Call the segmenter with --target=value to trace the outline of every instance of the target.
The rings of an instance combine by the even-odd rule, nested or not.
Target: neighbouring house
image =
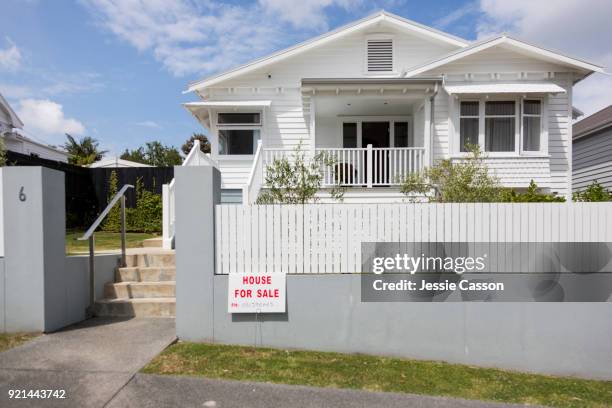
[[[581,120],[573,125],[572,157],[573,157],[573,187],[574,191],[579,191],[596,181],[609,190],[612,190],[612,105],[607,107]]]
[[[70,155],[65,151],[54,146],[49,145],[30,139],[17,131],[23,128],[24,124],[19,118],[3,96],[0,93],[0,136],[4,139],[5,148],[10,151],[56,161],[67,162]]]
[[[211,157],[220,167],[224,192],[242,193],[242,202],[254,203],[262,187],[266,165],[279,155],[289,155],[300,142],[309,155],[324,151],[336,158],[337,165],[325,170],[324,181],[326,188],[338,183],[347,186],[344,202],[397,202],[403,200],[398,181],[408,173],[418,171],[442,158],[461,160],[467,154],[465,144],[478,144],[487,156],[486,161],[504,186],[526,188],[532,179],[546,191],[570,197],[572,188],[572,118],[580,113],[572,107],[572,86],[594,72],[602,72],[603,67],[502,34],[475,43],[382,11],[305,42],[222,73],[193,82],[187,88],[201,99],[184,105],[209,132],[212,149]],[[328,198],[323,190],[322,201]]]
[[[151,167],[150,165],[128,160],[121,159],[117,157],[113,157],[109,158],[104,158],[89,165],[88,167],[93,168],[117,168],[138,167]]]

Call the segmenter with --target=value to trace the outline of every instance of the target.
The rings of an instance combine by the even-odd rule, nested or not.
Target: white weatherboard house
[[[344,202],[397,202],[402,200],[398,180],[407,173],[417,171],[439,159],[464,157],[466,143],[478,143],[486,154],[488,164],[506,187],[525,188],[532,179],[543,189],[563,195],[571,194],[572,86],[594,72],[602,72],[602,67],[504,35],[477,42],[468,41],[383,11],[303,43],[220,74],[194,82],[188,87],[202,100],[184,105],[210,133],[212,149],[211,159],[219,165],[222,177],[222,187],[227,194],[242,192],[243,203],[253,203],[261,189],[266,164],[279,155],[289,154],[301,142],[309,155],[323,150],[336,157],[338,164],[325,172],[325,186],[339,182],[348,187]]]

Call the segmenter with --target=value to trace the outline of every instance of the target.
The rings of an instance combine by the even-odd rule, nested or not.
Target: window
[[[409,132],[409,126],[408,122],[394,122],[394,147],[414,147],[414,141],[412,136]]]
[[[465,101],[460,103],[460,152],[468,152],[467,145],[471,144],[476,145],[478,144],[479,128],[479,101]]]
[[[515,101],[487,101],[485,104],[485,151],[490,152],[511,152],[515,151],[515,122],[516,118]]]
[[[219,145],[219,155],[250,155],[254,154],[259,138],[260,140],[261,117],[261,113],[219,113],[217,119],[217,124]]]
[[[540,151],[540,141],[542,121],[541,118],[541,100],[524,100],[522,105],[523,109],[522,115],[523,119],[523,143],[522,147],[523,151]]]
[[[534,98],[521,100],[519,96],[502,100],[490,99],[484,96],[477,99],[468,99],[459,101],[458,106],[459,113],[457,126],[459,134],[457,142],[459,146],[455,149],[459,152],[466,152],[466,143],[479,145],[482,151],[489,153],[543,153],[547,151],[545,112],[546,106],[544,100]]]
[[[386,72],[393,72],[393,40],[388,38],[384,39],[380,39],[367,39],[367,71],[371,73]]]
[[[343,148],[357,148],[357,123],[343,123]]]

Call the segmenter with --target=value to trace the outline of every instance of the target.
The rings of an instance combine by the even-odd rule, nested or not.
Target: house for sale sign
[[[228,277],[228,313],[284,313],[286,309],[286,275],[283,273],[259,274],[251,273],[230,273]]]

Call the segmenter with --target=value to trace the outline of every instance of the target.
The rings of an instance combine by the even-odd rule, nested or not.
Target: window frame
[[[477,142],[479,146],[481,145],[480,128],[480,121],[481,117],[480,106],[481,108],[480,100],[476,98],[464,98],[459,101],[458,106],[458,115],[457,126],[458,132],[457,130],[458,139],[457,137],[458,143],[457,152],[461,154],[470,154],[467,152],[461,151],[461,118],[478,118],[478,132],[477,137],[478,141]],[[461,115],[461,102],[479,102],[478,109],[478,116]]]
[[[500,96],[495,98],[488,98],[481,102],[482,106],[483,120],[482,119],[483,125],[482,131],[483,135],[482,151],[486,156],[506,155],[511,154],[518,155],[520,151],[519,148],[519,141],[521,137],[521,131],[519,122],[519,108],[520,102],[515,98],[511,98]],[[486,151],[486,118],[512,118],[513,116],[515,124],[514,127],[514,150],[504,151]],[[514,102],[514,115],[486,115],[486,102]]]
[[[547,147],[548,146],[544,147],[545,142],[549,139],[546,131],[546,137],[544,137],[545,133],[545,107],[544,98],[540,97],[522,97],[520,101],[521,108],[520,109],[520,127],[521,125],[520,150],[521,154],[526,156],[541,155],[543,151],[547,151]],[[524,150],[524,142],[523,137],[524,133],[524,123],[523,119],[525,116],[530,117],[540,117],[540,147],[538,151],[532,150]],[[524,112],[524,100],[536,100],[540,102],[540,115],[528,114],[526,115]]]
[[[391,148],[395,148],[395,122],[408,122],[408,139],[412,138],[413,142],[416,143],[416,136],[414,132],[414,121],[412,115],[404,115],[406,116],[395,115],[391,116],[379,115],[349,116],[343,116],[338,116],[337,126],[339,137],[338,145],[343,147],[343,127],[344,123],[357,123],[357,149],[364,149],[368,146],[363,146],[362,133],[362,122],[388,122],[390,127],[389,132],[390,137],[389,142]],[[422,148],[425,146],[415,146],[411,148]]]
[[[541,95],[533,96],[503,95],[496,95],[468,96],[455,98],[453,106],[455,111],[453,123],[454,124],[452,156],[457,157],[467,157],[470,153],[460,151],[460,125],[461,111],[460,113],[461,102],[479,102],[479,132],[478,143],[482,151],[486,156],[491,158],[500,157],[548,157],[548,141],[547,114],[548,106],[546,97]],[[485,149],[485,117],[495,117],[498,115],[493,115],[485,116],[485,103],[494,101],[515,101],[515,137],[514,150],[505,152],[487,152]],[[523,99],[532,100],[539,100],[541,103],[541,110],[540,151],[523,151]],[[500,117],[509,117],[501,115]]]
[[[264,112],[260,110],[248,110],[234,111],[222,110],[216,112],[215,121],[215,130],[217,141],[217,148],[215,154],[217,158],[226,159],[248,159],[253,158],[257,150],[258,140],[261,140],[263,136],[263,130]],[[219,151],[221,147],[220,142],[220,131],[225,130],[259,130],[259,139],[253,138],[253,153],[249,154],[223,154]],[[226,114],[228,113],[232,114],[236,113],[249,114],[259,114],[259,123],[231,124],[219,124],[219,115]]]

